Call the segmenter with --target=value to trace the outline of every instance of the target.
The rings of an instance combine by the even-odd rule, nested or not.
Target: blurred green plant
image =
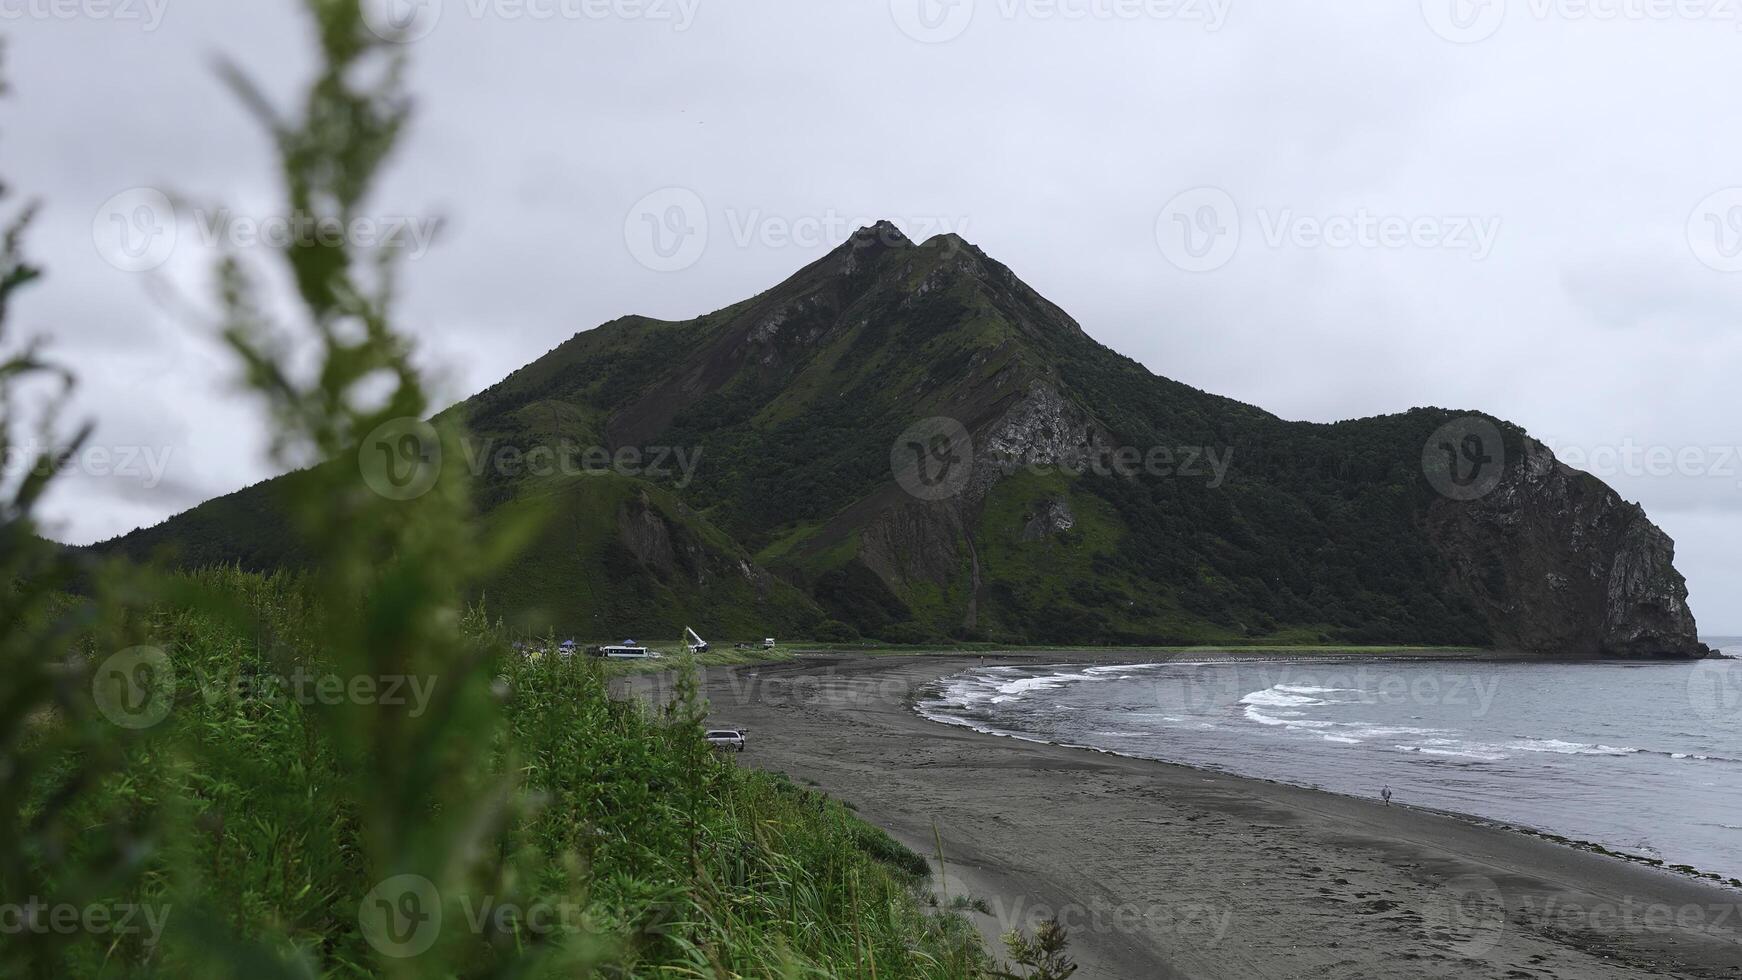
[[[394,256],[357,254],[344,240],[293,241],[272,257],[294,286],[294,301],[270,300],[270,274],[228,254],[218,269],[222,335],[271,418],[276,460],[295,470],[285,500],[310,571],[262,577],[223,567],[173,575],[122,566],[99,568],[39,537],[32,516],[62,454],[88,434],[56,435],[73,379],[29,346],[0,365],[0,449],[12,450],[18,392],[42,381],[51,391],[34,416],[42,455],[0,495],[0,909],[0,975],[8,977],[792,977],[975,978],[990,968],[974,930],[958,915],[923,909],[924,861],[824,796],[718,758],[701,738],[706,709],[689,670],[666,705],[614,700],[599,664],[520,654],[482,608],[463,604],[466,587],[523,544],[526,526],[496,526],[486,539],[472,520],[463,468],[430,465],[458,434],[423,423],[430,406],[407,339],[393,328]],[[309,0],[323,65],[296,112],[283,115],[233,66],[222,73],[271,133],[293,211],[345,223],[359,211],[408,118],[402,51],[364,28],[357,0]],[[26,207],[0,242],[0,342],[13,294],[39,275],[20,253]],[[387,428],[389,459],[428,484],[418,495],[383,492],[370,454]]]
[[[1034,937],[1030,938],[1017,931],[1008,932],[1003,938],[1007,949],[1016,965],[1024,972],[1000,971],[995,974],[996,980],[1064,980],[1074,974],[1078,968],[1067,956],[1068,939],[1067,930],[1056,920],[1049,920],[1036,927]]]

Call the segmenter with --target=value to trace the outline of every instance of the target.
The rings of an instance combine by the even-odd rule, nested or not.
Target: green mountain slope
[[[447,414],[472,433],[468,458],[486,516],[542,501],[551,521],[531,554],[487,586],[494,608],[536,613],[587,637],[669,629],[693,621],[720,631],[815,630],[913,640],[943,637],[1060,643],[1367,642],[1488,645],[1572,654],[1700,655],[1670,540],[1599,481],[1566,468],[1518,428],[1480,414],[1431,409],[1328,425],[1299,423],[1168,380],[1093,341],[1072,319],[970,243],[949,235],[915,245],[886,223],[867,229],[771,291],[685,323],[627,317],[578,335]],[[196,561],[231,558],[255,568],[296,559],[272,552],[266,488],[250,488],[108,545],[138,555],[171,541]],[[1456,457],[1469,426],[1478,425],[1490,483],[1473,499],[1436,489],[1425,463],[1444,441]],[[528,471],[533,452],[572,463]]]

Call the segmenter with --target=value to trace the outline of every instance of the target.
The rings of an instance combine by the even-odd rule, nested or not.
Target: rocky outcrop
[[[1075,526],[1076,519],[1066,500],[1049,500],[1036,513],[1029,517],[1023,528],[1020,539],[1026,542],[1039,541],[1065,533]]]
[[[1635,504],[1628,503],[1600,480],[1561,464],[1547,447],[1526,436],[1517,436],[1516,448],[1509,442],[1504,476],[1492,491],[1470,502],[1441,498],[1429,508],[1426,524],[1430,537],[1449,563],[1452,591],[1468,600],[1485,617],[1497,648],[1578,657],[1705,657],[1712,652],[1698,641],[1684,578],[1673,566],[1674,544]]]

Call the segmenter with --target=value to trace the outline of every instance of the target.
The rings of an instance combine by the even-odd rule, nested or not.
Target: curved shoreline
[[[1391,803],[1392,807],[1459,820],[1505,832],[1520,834],[1557,845],[1600,855],[1664,873],[1711,883],[1718,887],[1742,890],[1742,880],[1684,864],[1670,864],[1664,860],[1615,850],[1599,842],[1570,837],[1553,830],[1474,813],[1403,803]],[[1137,761],[1156,763],[1327,794],[1353,800],[1367,800],[1361,796],[1315,785],[1256,775],[1174,759],[1157,758],[1094,745],[1060,741],[991,728],[963,720],[947,720],[926,712],[921,702],[928,691],[934,691],[945,682],[978,668],[970,667],[955,673],[942,675],[911,697],[908,704],[915,714],[933,724],[966,729],[982,735],[1062,748],[1099,753]],[[1342,662],[1355,658],[1334,656],[1322,662]],[[1177,666],[1222,661],[1181,661]],[[1448,662],[1467,662],[1473,658],[1450,658]],[[1290,660],[1254,660],[1250,662],[1294,662]],[[1057,664],[1062,667],[1079,666],[1068,662]],[[1319,662],[1311,658],[1301,662]],[[1433,662],[1430,657],[1419,662]]]
[[[843,800],[935,863],[934,832],[943,843],[946,896],[978,898],[988,911],[969,914],[997,950],[996,935],[1056,913],[1070,926],[1078,980],[1168,977],[1526,977],[1535,980],[1620,980],[1642,976],[1742,979],[1742,897],[1733,890],[1455,817],[1185,766],[986,735],[924,719],[907,704],[926,684],[977,663],[978,654],[964,657],[813,656],[776,664],[709,669],[704,680],[714,724],[748,727],[751,745],[739,762],[785,773]],[[662,681],[647,675],[627,685],[658,699]]]

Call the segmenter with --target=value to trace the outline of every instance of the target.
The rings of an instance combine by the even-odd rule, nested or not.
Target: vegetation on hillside
[[[536,546],[474,589],[510,616],[593,639],[697,627],[714,636],[756,635],[756,626],[825,639],[1129,644],[1360,643],[1484,644],[1491,639],[1482,616],[1447,586],[1447,564],[1421,526],[1433,494],[1420,469],[1421,445],[1453,413],[1434,410],[1328,425],[1286,422],[1255,408],[1170,381],[1101,346],[1005,268],[957,238],[916,245],[878,235],[854,242],[751,301],[681,324],[629,317],[582,334],[444,415],[490,446],[655,446],[685,450],[701,463],[686,474],[529,474],[486,467],[479,481],[479,507],[494,514],[548,504]],[[978,593],[965,551],[944,575],[894,580],[867,556],[861,530],[890,504],[890,448],[899,432],[919,417],[951,414],[972,428],[1007,408],[1038,383],[1058,391],[1121,446],[1170,452],[1187,471],[1007,479],[965,514],[981,573]],[[191,565],[230,559],[255,570],[297,566],[305,557],[274,542],[268,484],[210,504],[111,546],[139,558],[169,544]],[[1050,503],[1064,503],[1079,521],[1070,533],[1034,539],[1026,522]],[[633,529],[651,507],[680,560],[636,550]],[[1210,453],[1226,468],[1212,479]]]

